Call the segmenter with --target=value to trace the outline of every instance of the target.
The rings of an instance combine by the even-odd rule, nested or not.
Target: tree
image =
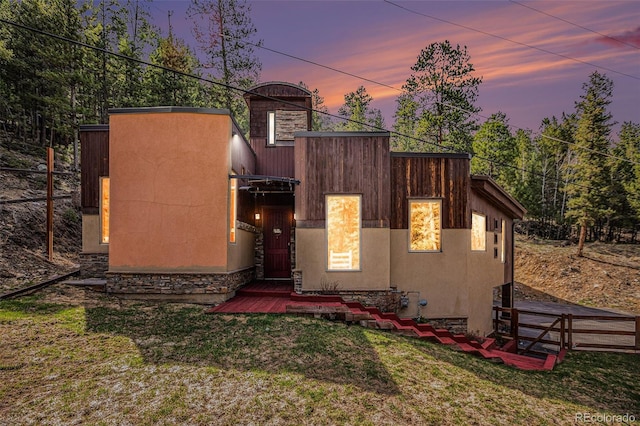
[[[379,109],[373,108],[370,105],[373,99],[367,92],[365,86],[361,86],[354,92],[350,92],[344,96],[345,102],[338,110],[338,114],[346,120],[336,126],[337,130],[352,131],[367,131],[383,129],[385,125],[382,115]]]
[[[508,119],[504,113],[500,112],[491,115],[487,121],[481,125],[473,140],[473,148],[474,156],[471,162],[471,171],[475,174],[483,174],[492,177],[499,183],[511,192],[515,187],[516,176],[515,169],[515,163],[518,156],[516,141],[509,128]]]
[[[461,48],[458,44],[455,48],[446,39],[444,42],[432,43],[420,52],[415,65],[411,67],[412,73],[403,87],[405,93],[399,98],[396,119],[401,118],[400,127],[405,126],[412,120],[417,121],[413,136],[419,139],[433,140],[445,150],[453,149],[462,152],[471,152],[472,134],[478,127],[473,115],[482,110],[474,105],[478,96],[478,88],[483,78],[473,76],[474,69],[466,47]],[[418,150],[427,151],[427,146],[417,146]]]
[[[329,111],[327,107],[324,103],[324,97],[320,96],[319,91],[316,87],[311,93],[312,99],[312,131],[329,131],[333,129],[333,125],[330,118],[327,114]],[[310,90],[308,86],[301,80],[298,85],[306,90]]]
[[[251,20],[250,13],[252,8],[243,0],[192,0],[187,12],[194,24],[193,31],[194,36],[206,58],[203,66],[212,73],[212,77],[223,84],[223,88],[212,88],[211,93],[213,106],[228,108],[240,122],[241,126],[248,121],[246,108],[240,92],[234,91],[231,87],[247,89],[254,85],[258,82],[261,69],[261,62],[254,52],[254,46],[261,46],[263,41],[253,41],[257,31]]]
[[[145,73],[145,85],[149,93],[149,105],[198,106],[203,102],[200,98],[201,93],[199,81],[192,77],[186,76],[180,73],[194,75],[199,61],[183,40],[174,37],[171,24],[169,21],[169,33],[167,37],[158,36],[156,41],[157,45],[155,50],[151,53],[149,58],[151,63],[175,71],[175,72],[155,67],[148,67]]]
[[[580,233],[577,252],[577,256],[582,256],[586,237],[587,227],[591,225],[598,219],[608,216],[612,213],[608,200],[610,170],[606,157],[602,154],[608,152],[610,143],[609,137],[613,123],[611,114],[607,111],[607,107],[611,102],[613,87],[613,81],[596,71],[590,75],[589,82],[583,84],[584,91],[580,101],[576,103],[576,108],[578,119],[575,137],[575,164],[573,168],[573,181],[568,184],[567,189],[571,197],[568,203],[569,210],[567,216],[576,220],[580,228]]]
[[[614,201],[617,201],[615,207],[616,213],[622,223],[626,224],[631,227],[635,227],[640,221],[640,124],[630,122],[626,122],[622,124],[619,134],[619,142],[613,150],[613,153],[616,158],[612,158],[612,173],[611,184],[616,189],[614,192]]]

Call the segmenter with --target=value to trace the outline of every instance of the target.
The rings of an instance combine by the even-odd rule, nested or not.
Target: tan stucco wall
[[[248,268],[254,266],[255,252],[255,234],[238,228],[236,235],[236,244],[229,244],[228,257],[228,271],[235,271]]]
[[[492,241],[493,233],[487,234],[487,247],[491,249],[484,252],[470,252],[470,229],[444,229],[442,233],[442,253],[408,253],[408,230],[391,230],[391,283],[403,292],[420,292],[410,294],[410,307],[400,312],[400,316],[415,316],[418,311],[417,304],[418,299],[427,299],[428,305],[419,311],[424,318],[447,318],[466,317],[468,321],[468,330],[483,335],[492,332],[491,313],[493,287],[502,284],[503,274],[503,266],[499,259],[493,259]]]
[[[321,282],[323,278],[329,282],[339,281],[339,290],[389,290],[390,262],[389,246],[390,242],[390,230],[386,228],[365,228],[361,230],[361,271],[342,272],[327,271],[327,250],[326,233],[324,228],[296,228],[296,256],[297,262],[296,269],[302,271],[302,287],[303,291],[321,290]]]
[[[110,177],[111,181],[109,270],[113,272],[139,271],[144,272],[224,272],[227,268],[228,226],[228,195],[230,163],[231,118],[227,114],[169,113],[120,113],[110,116]]]
[[[82,214],[82,253],[109,253],[109,245],[100,243],[101,236],[100,233],[100,215],[94,215]]]

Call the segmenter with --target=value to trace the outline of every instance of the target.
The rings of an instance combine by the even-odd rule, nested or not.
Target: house
[[[389,132],[311,132],[311,92],[293,84],[276,82],[257,85],[245,97],[250,113],[250,139],[245,141],[228,110],[172,107],[112,109],[109,125],[81,127],[83,234],[82,270],[85,276],[105,276],[108,291],[119,295],[215,304],[233,297],[236,290],[253,280],[293,280],[295,292],[303,294],[333,292],[343,297],[398,310],[401,316],[423,317],[442,327],[482,334],[492,331],[491,310],[493,288],[501,285],[508,305],[513,281],[513,221],[524,217],[524,208],[488,177],[471,176],[469,154],[425,154],[390,152]]]

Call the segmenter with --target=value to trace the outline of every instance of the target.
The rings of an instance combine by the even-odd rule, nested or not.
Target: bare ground
[[[576,246],[563,246],[557,241],[543,241],[518,237],[516,243],[515,277],[516,281],[516,299],[525,300],[536,300],[572,303],[595,307],[608,308],[630,313],[640,315],[640,245],[622,244],[587,243],[583,257],[576,256]]]

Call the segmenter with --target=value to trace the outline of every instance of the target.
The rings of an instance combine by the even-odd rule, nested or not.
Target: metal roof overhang
[[[238,189],[247,191],[250,193],[258,194],[273,193],[294,193],[294,185],[299,185],[300,181],[294,178],[273,176],[257,175],[229,175],[229,179],[237,179],[241,181],[242,185]]]

